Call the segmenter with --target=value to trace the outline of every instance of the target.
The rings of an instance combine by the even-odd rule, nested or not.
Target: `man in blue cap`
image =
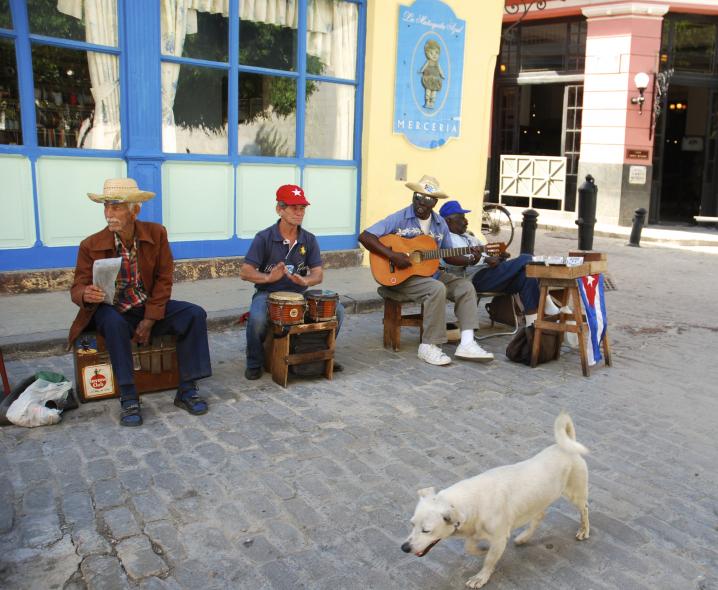
[[[470,279],[477,292],[495,292],[511,294],[519,293],[525,312],[526,324],[531,325],[535,322],[539,298],[539,288],[537,279],[526,277],[525,266],[533,257],[528,254],[522,254],[513,259],[508,259],[504,256],[492,256],[482,253],[480,257],[470,254],[463,257],[462,264],[456,264],[456,260],[452,258],[452,264],[445,264],[447,272]],[[440,209],[440,214],[445,220],[451,233],[452,247],[480,247],[487,244],[482,234],[479,238],[467,232],[468,221],[464,215],[471,210],[464,209],[458,201],[452,200],[446,202]],[[558,313],[558,309],[548,297],[545,308],[548,314]]]

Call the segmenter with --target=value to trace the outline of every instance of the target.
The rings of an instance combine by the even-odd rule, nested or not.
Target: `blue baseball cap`
[[[439,212],[442,217],[446,217],[453,214],[461,214],[470,212],[472,210],[467,210],[462,208],[459,202],[455,200],[450,200],[441,206]]]

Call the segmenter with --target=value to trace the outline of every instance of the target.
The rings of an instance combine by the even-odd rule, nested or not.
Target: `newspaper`
[[[115,282],[120,269],[122,258],[119,256],[114,258],[100,259],[94,261],[93,268],[93,285],[99,287],[104,291],[105,295],[103,302],[109,305],[113,305],[115,293]]]

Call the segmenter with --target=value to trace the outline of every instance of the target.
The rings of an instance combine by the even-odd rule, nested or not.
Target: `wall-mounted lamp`
[[[648,74],[640,72],[635,75],[634,80],[635,85],[639,92],[639,96],[631,98],[631,104],[639,104],[639,114],[642,114],[643,106],[645,101],[644,92],[648,85],[650,80]]]

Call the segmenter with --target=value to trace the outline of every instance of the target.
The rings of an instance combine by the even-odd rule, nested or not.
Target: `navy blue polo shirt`
[[[322,266],[320,250],[315,235],[299,227],[296,243],[292,245],[282,237],[279,231],[279,220],[275,224],[256,234],[245,257],[245,262],[255,266],[260,272],[269,273],[277,263],[282,262],[293,272],[302,276],[306,276],[311,268]],[[256,289],[270,292],[281,291],[289,291],[302,293],[307,289],[292,282],[287,276],[274,283],[255,284]]]

